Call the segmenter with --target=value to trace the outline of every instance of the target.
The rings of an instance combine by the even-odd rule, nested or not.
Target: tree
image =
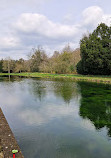
[[[9,73],[14,71],[15,65],[15,61],[13,60],[9,57],[4,60],[3,61],[3,71],[8,72]]]
[[[39,47],[37,48],[39,49],[33,49],[33,52],[30,59],[30,68],[32,72],[39,72],[40,70],[40,64],[43,63],[41,62],[45,60],[43,59],[45,55],[45,53],[43,49]]]
[[[25,72],[24,59],[20,58],[22,59],[20,59],[17,61],[16,62],[14,71],[17,72],[21,72],[19,73],[24,72]]]
[[[67,47],[66,45],[61,52],[55,51],[54,52],[53,56],[48,59],[48,64],[46,64],[47,69],[49,73],[76,73],[76,66],[77,64],[80,60],[80,50],[79,48],[75,50],[72,50],[69,45],[68,43]]]
[[[42,59],[39,67],[40,72],[44,72],[44,73],[49,71],[48,65],[49,67],[49,61],[47,55],[44,53],[43,52],[41,59]]]
[[[58,69],[60,72],[61,73],[70,73],[71,71],[70,67],[71,65],[71,53],[64,51],[66,52],[61,53],[59,60]]]
[[[80,53],[80,49],[78,48],[76,49],[73,51],[72,50],[71,57],[71,63],[70,67],[71,73],[76,73],[76,67],[77,63],[81,60]]]
[[[3,72],[3,60],[4,59],[0,60],[0,72]]]
[[[109,27],[103,23],[101,23],[93,32],[92,34],[89,34],[89,36],[84,36],[80,42],[81,59],[80,63],[78,63],[77,67],[78,73],[87,74],[96,74],[107,75],[111,74],[111,27]]]

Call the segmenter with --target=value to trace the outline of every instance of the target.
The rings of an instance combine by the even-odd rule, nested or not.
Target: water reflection
[[[34,95],[37,99],[38,97],[41,102],[42,100],[46,95],[46,86],[47,86],[43,80],[42,82],[39,78],[38,80],[34,79],[33,82],[32,81],[29,87],[29,91],[33,94],[34,94]]]
[[[101,127],[107,127],[108,131],[110,128],[110,113],[111,111],[110,86],[96,85],[98,84],[81,83],[66,81],[57,80],[55,81],[39,79],[14,79],[10,78],[10,82],[6,81],[6,77],[5,80],[1,79],[0,82],[0,102],[5,115],[24,154],[25,158],[83,158],[81,157],[90,158],[99,158],[97,157],[105,158],[109,158],[111,154],[111,142],[107,140],[106,136],[107,130]],[[101,129],[101,132],[98,132],[98,129]]]
[[[18,82],[23,81],[24,78],[20,76],[21,77],[8,75],[6,76],[0,76],[0,82],[8,82],[6,83],[13,82]]]
[[[79,92],[79,87],[77,83],[73,82],[61,81],[62,82],[58,82],[57,85],[55,81],[54,87],[54,91],[56,96],[58,97],[62,97],[63,98],[65,102],[69,104],[71,100],[71,99],[75,97],[76,99],[79,95],[78,96]]]
[[[45,81],[40,79],[35,79],[30,85],[30,89],[29,89],[32,94],[34,94],[35,97],[39,98],[40,101],[45,98],[48,93],[53,92],[57,98],[58,98],[58,97],[63,99],[65,103],[68,103],[69,104],[71,100],[71,99],[76,98],[77,98],[81,95],[79,95],[80,92],[78,84],[74,82],[70,82],[58,80],[54,81],[47,81],[49,80]]]
[[[28,92],[34,97],[35,103],[34,101],[30,108],[24,108],[20,114],[19,115],[20,118],[28,125],[40,125],[48,123],[53,120],[59,118],[65,117],[67,116],[74,115],[76,118],[78,113],[80,100],[81,97],[78,90],[77,83],[71,82],[69,85],[69,82],[62,83],[61,81],[55,81],[57,82],[51,81],[46,81],[38,79],[39,80],[35,79],[28,85]],[[73,103],[73,105],[69,103],[72,101]],[[30,99],[28,103],[30,104]],[[65,102],[65,104],[63,103]],[[63,101],[64,99],[64,102]]]
[[[80,110],[80,116],[82,116],[82,118],[86,119],[86,118],[90,120],[94,125],[97,130],[102,129],[100,128],[106,127],[108,136],[110,136],[111,138],[111,86],[107,85],[98,84],[92,83],[79,83],[81,88],[81,92],[82,96]]]

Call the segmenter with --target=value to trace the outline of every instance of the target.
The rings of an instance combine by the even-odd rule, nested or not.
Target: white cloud
[[[20,41],[17,37],[11,36],[10,37],[6,36],[7,37],[1,37],[0,40],[0,48],[6,48],[4,49],[8,48],[17,47],[20,45]]]
[[[103,14],[102,21],[103,22],[105,23],[109,26],[111,26],[111,14],[108,15],[108,14],[104,15]]]
[[[76,97],[73,103],[73,105],[68,106],[64,107],[64,105],[59,105],[59,106],[52,104],[51,105],[47,104],[45,106],[41,106],[40,109],[36,110],[28,110],[30,109],[24,110],[19,114],[19,118],[21,118],[23,122],[24,122],[28,125],[32,125],[36,124],[37,125],[41,125],[45,123],[49,123],[52,120],[56,118],[59,119],[59,118],[72,115],[73,117],[73,118],[77,119],[78,118],[78,114],[80,101],[80,95],[77,100]],[[44,112],[45,110],[45,114]]]
[[[22,105],[20,98],[15,94],[13,92],[13,95],[9,93],[11,92],[9,92],[10,86],[8,90],[5,89],[5,85],[4,88],[3,90],[3,87],[1,88],[2,90],[0,90],[0,99],[1,105],[0,106],[5,109],[7,105],[9,109],[11,108],[12,110],[15,106],[16,108],[19,107],[21,105]],[[4,95],[4,93],[7,97],[6,100]],[[4,83],[5,84],[6,86],[6,83]]]
[[[72,22],[66,25],[64,21],[64,20],[69,21],[74,18],[72,14],[67,14],[69,15],[65,16],[62,23],[58,23],[51,20],[46,16],[41,14],[35,13],[25,13],[19,14],[18,19],[16,15],[15,18],[10,18],[14,20],[10,20],[9,19],[8,24],[4,24],[4,29],[2,31],[2,37],[0,37],[0,57],[11,56],[16,56],[15,58],[20,56],[20,54],[23,58],[27,52],[28,55],[28,52],[32,49],[30,48],[36,47],[39,45],[46,49],[47,54],[48,54],[52,55],[54,50],[61,50],[68,43],[72,44],[71,45],[73,49],[79,46],[79,41],[84,33],[93,31],[98,25],[99,23],[104,22],[108,25],[110,25],[111,21],[111,15],[109,14],[105,14],[102,9],[98,6],[92,6],[87,8],[81,13],[81,15],[82,19],[78,22],[77,23],[72,21]],[[27,4],[32,2],[29,0],[28,0]],[[48,0],[44,0],[41,2],[45,2]],[[20,2],[14,2],[16,4]],[[10,2],[12,3],[14,1],[13,0]],[[26,0],[23,2],[26,3]],[[41,1],[37,1],[38,3]],[[35,0],[32,1],[35,2]],[[3,2],[6,3],[6,1]]]
[[[95,131],[94,123],[93,125],[90,120],[86,119],[83,119],[81,122],[81,126],[84,130],[85,129],[92,131]]]
[[[79,26],[73,25],[66,25],[58,23],[55,23],[49,20],[46,16],[40,14],[34,13],[36,14],[28,13],[24,13],[26,14],[22,14],[17,22],[15,26],[18,30],[23,32],[26,33],[33,33],[50,38],[54,39],[61,38],[69,38],[73,37],[78,34],[79,30]]]
[[[68,41],[69,42],[73,42],[73,40],[74,38],[76,42],[79,36],[80,37],[84,32],[85,31],[89,29],[89,31],[94,29],[98,24],[102,22],[106,22],[106,24],[109,24],[110,15],[106,15],[100,7],[96,6],[92,6],[92,7],[87,8],[83,11],[82,15],[83,17],[82,22],[80,21],[79,23],[72,25],[66,25],[62,23],[56,23],[50,20],[45,16],[40,14],[34,13],[27,13],[21,14],[17,21],[14,25],[15,29],[20,33],[20,32],[26,35],[32,35],[40,40],[42,39],[52,42],[52,40],[57,40],[62,42],[63,43]],[[70,17],[71,16],[66,17],[69,19]]]
[[[83,11],[82,16],[83,14],[83,26],[84,24],[87,28],[87,25],[94,25],[92,26],[96,25],[102,21],[102,18],[104,14],[103,15],[103,11],[100,7],[96,6],[92,6],[87,8]]]

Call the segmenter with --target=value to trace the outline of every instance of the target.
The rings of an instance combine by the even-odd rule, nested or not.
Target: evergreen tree
[[[111,27],[109,27],[103,23],[101,23],[93,32],[93,33],[88,36],[83,37],[81,41],[80,42],[81,60],[78,64],[77,67],[78,72],[84,74],[95,74],[106,75],[110,75],[111,73]]]

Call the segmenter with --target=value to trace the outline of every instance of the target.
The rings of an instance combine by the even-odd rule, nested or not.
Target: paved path
[[[18,150],[19,151],[16,155],[16,158],[24,158],[24,156],[22,154],[20,149],[14,136],[11,130],[5,117],[0,107],[0,158],[13,158],[12,151],[14,149]]]

